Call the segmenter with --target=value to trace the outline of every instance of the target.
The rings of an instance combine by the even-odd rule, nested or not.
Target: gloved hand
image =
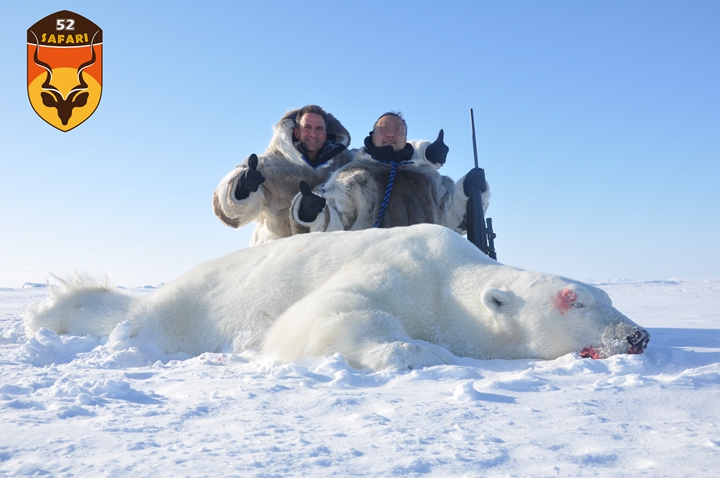
[[[299,219],[307,223],[313,222],[321,211],[325,208],[326,203],[326,199],[312,193],[310,186],[304,181],[299,182],[299,187],[302,197],[298,213]]]
[[[245,171],[243,175],[241,176],[235,191],[235,199],[240,200],[247,198],[251,192],[256,192],[260,186],[267,179],[257,170],[258,160],[257,155],[253,153],[249,156],[248,161],[249,169]]]
[[[446,158],[449,151],[449,147],[443,143],[444,133],[443,129],[441,129],[436,140],[432,144],[428,146],[425,153],[427,160],[434,164],[443,164],[446,162]]]
[[[485,192],[487,188],[486,183],[484,170],[481,168],[472,168],[468,173],[465,178],[463,182],[463,190],[466,196],[470,197],[470,192],[472,187],[477,187],[481,192]]]

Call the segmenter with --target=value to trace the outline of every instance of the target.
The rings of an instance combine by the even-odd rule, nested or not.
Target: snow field
[[[22,325],[22,310],[46,296],[43,287],[0,291],[0,445],[0,472],[12,476],[396,476],[712,476],[720,465],[720,281],[657,281],[653,282],[598,284],[611,295],[616,307],[651,332],[651,343],[645,355],[621,355],[602,360],[581,359],[574,353],[552,360],[482,361],[460,358],[453,364],[412,371],[372,371],[352,369],[341,355],[307,359],[285,364],[262,362],[253,349],[240,354],[203,354],[197,357],[167,357],[148,344],[128,338],[128,324],[120,324],[109,337],[59,336],[45,329],[27,338]]]

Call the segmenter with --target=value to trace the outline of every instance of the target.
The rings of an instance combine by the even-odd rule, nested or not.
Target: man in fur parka
[[[298,181],[304,181],[314,187],[326,181],[333,172],[349,162],[353,156],[347,149],[351,139],[350,134],[337,119],[317,105],[310,105],[287,112],[274,128],[274,133],[266,152],[259,156],[253,154],[223,178],[214,193],[213,202],[214,212],[222,222],[236,229],[253,221],[257,223],[250,246],[292,235],[288,211],[298,186]]]
[[[236,229],[254,221],[257,225],[251,239],[250,246],[293,235],[289,210],[293,199],[298,190],[298,183],[302,181],[312,188],[324,183],[332,173],[351,161],[353,154],[347,150],[351,139],[350,134],[336,118],[316,105],[310,105],[285,113],[274,129],[274,133],[266,152],[259,156],[253,154],[223,178],[214,193],[213,202],[214,212],[222,222]],[[431,150],[431,158],[421,157],[418,161],[434,161],[438,166],[445,162],[447,149],[440,139]]]
[[[462,234],[466,232],[466,206],[471,186],[477,186],[481,191],[483,210],[487,210],[490,191],[481,168],[475,168],[456,183],[451,178],[438,174],[437,165],[417,158],[433,155],[438,143],[416,142],[413,146],[406,141],[407,124],[400,113],[391,112],[381,116],[364,142],[365,146],[357,151],[352,162],[335,172],[325,184],[313,190],[308,183],[300,183],[300,192],[294,198],[291,210],[294,233],[364,229],[374,227],[392,227],[426,223],[443,225]],[[442,142],[442,129],[438,138],[446,156],[448,148]]]

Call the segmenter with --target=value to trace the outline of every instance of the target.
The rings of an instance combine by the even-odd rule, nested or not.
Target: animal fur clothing
[[[294,143],[293,131],[297,109],[285,114],[274,128],[273,137],[265,153],[259,156],[257,169],[266,179],[256,192],[252,192],[245,199],[237,199],[236,195],[239,179],[249,168],[246,160],[223,178],[214,193],[213,202],[214,212],[222,222],[237,229],[253,221],[257,223],[250,245],[255,245],[292,235],[289,209],[293,198],[298,191],[298,183],[303,180],[313,187],[325,182],[333,172],[350,161],[353,155],[345,148],[337,154],[314,166],[309,163]],[[350,144],[351,137],[349,133],[336,118],[328,113],[327,124],[327,147],[332,139],[346,147]]]
[[[302,194],[295,195],[292,207],[293,233],[346,230],[357,230],[371,228],[377,219],[385,196],[391,169],[391,165],[375,160],[364,147],[357,150],[353,161],[334,173],[326,183],[313,192],[327,200],[326,206],[313,222],[303,222],[298,215]],[[468,199],[463,190],[464,177],[455,183],[451,178],[438,174],[437,167],[423,158],[430,141],[415,141],[411,143],[415,150],[409,164],[398,165],[385,217],[380,227],[386,228],[426,223],[442,225],[462,234],[466,232],[466,204]],[[482,194],[483,211],[487,210],[490,194],[489,187]]]

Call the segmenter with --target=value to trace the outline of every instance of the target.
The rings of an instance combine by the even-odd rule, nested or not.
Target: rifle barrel
[[[470,108],[471,121],[472,133],[473,148],[474,156],[474,160],[475,168],[478,168],[478,157],[476,143],[475,127],[474,122],[474,117],[473,110],[474,109]]]

